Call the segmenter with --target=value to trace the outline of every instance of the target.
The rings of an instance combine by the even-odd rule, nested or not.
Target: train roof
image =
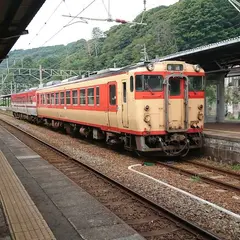
[[[57,80],[51,81],[44,84],[44,86],[41,86],[34,88],[29,89],[18,93],[24,93],[29,92],[35,90],[41,90],[50,88],[54,87],[67,85],[71,83],[76,83],[80,82],[93,80],[97,78],[109,77],[109,76],[122,74],[138,68],[141,67],[146,67],[150,64],[153,64],[158,62],[147,61],[149,62],[140,62],[136,64],[129,65],[121,68],[113,68],[105,69],[98,71],[97,71],[90,73],[89,74],[87,77],[83,76],[77,76],[71,77],[67,79],[61,80],[63,81]],[[177,61],[172,60],[168,61],[161,61],[157,63],[164,62],[177,62],[181,63],[185,61]]]

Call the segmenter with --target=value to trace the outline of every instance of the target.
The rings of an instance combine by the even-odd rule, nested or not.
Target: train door
[[[109,82],[108,85],[108,122],[109,127],[118,127],[118,122],[117,113],[118,109],[117,100],[117,83],[115,82]]]
[[[184,76],[180,75],[169,75],[165,80],[164,94],[165,104],[165,119],[166,131],[171,132],[171,131],[175,132],[179,132],[186,131],[188,128],[188,78]]]
[[[128,110],[128,97],[127,84],[126,80],[123,80],[122,83],[122,123],[123,127],[127,128],[129,127]]]

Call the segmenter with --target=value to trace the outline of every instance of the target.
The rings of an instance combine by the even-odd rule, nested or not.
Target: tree
[[[99,44],[101,40],[101,39],[105,38],[105,35],[103,31],[98,27],[94,27],[92,31],[92,35],[94,47],[95,55],[97,58],[99,51]]]

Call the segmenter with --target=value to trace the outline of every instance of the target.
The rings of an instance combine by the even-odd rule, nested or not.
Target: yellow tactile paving
[[[13,170],[5,157],[0,150],[0,199],[2,203],[7,220],[10,227],[10,231],[13,239],[18,240],[46,240],[55,239],[55,237],[35,205],[17,176]]]

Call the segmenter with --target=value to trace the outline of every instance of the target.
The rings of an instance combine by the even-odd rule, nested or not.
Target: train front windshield
[[[164,79],[163,76],[159,75],[137,75],[136,78],[136,91],[150,91],[148,90],[155,91],[162,91],[163,89],[163,83]]]
[[[203,91],[204,89],[204,77],[202,76],[188,76],[189,82],[189,91]]]

